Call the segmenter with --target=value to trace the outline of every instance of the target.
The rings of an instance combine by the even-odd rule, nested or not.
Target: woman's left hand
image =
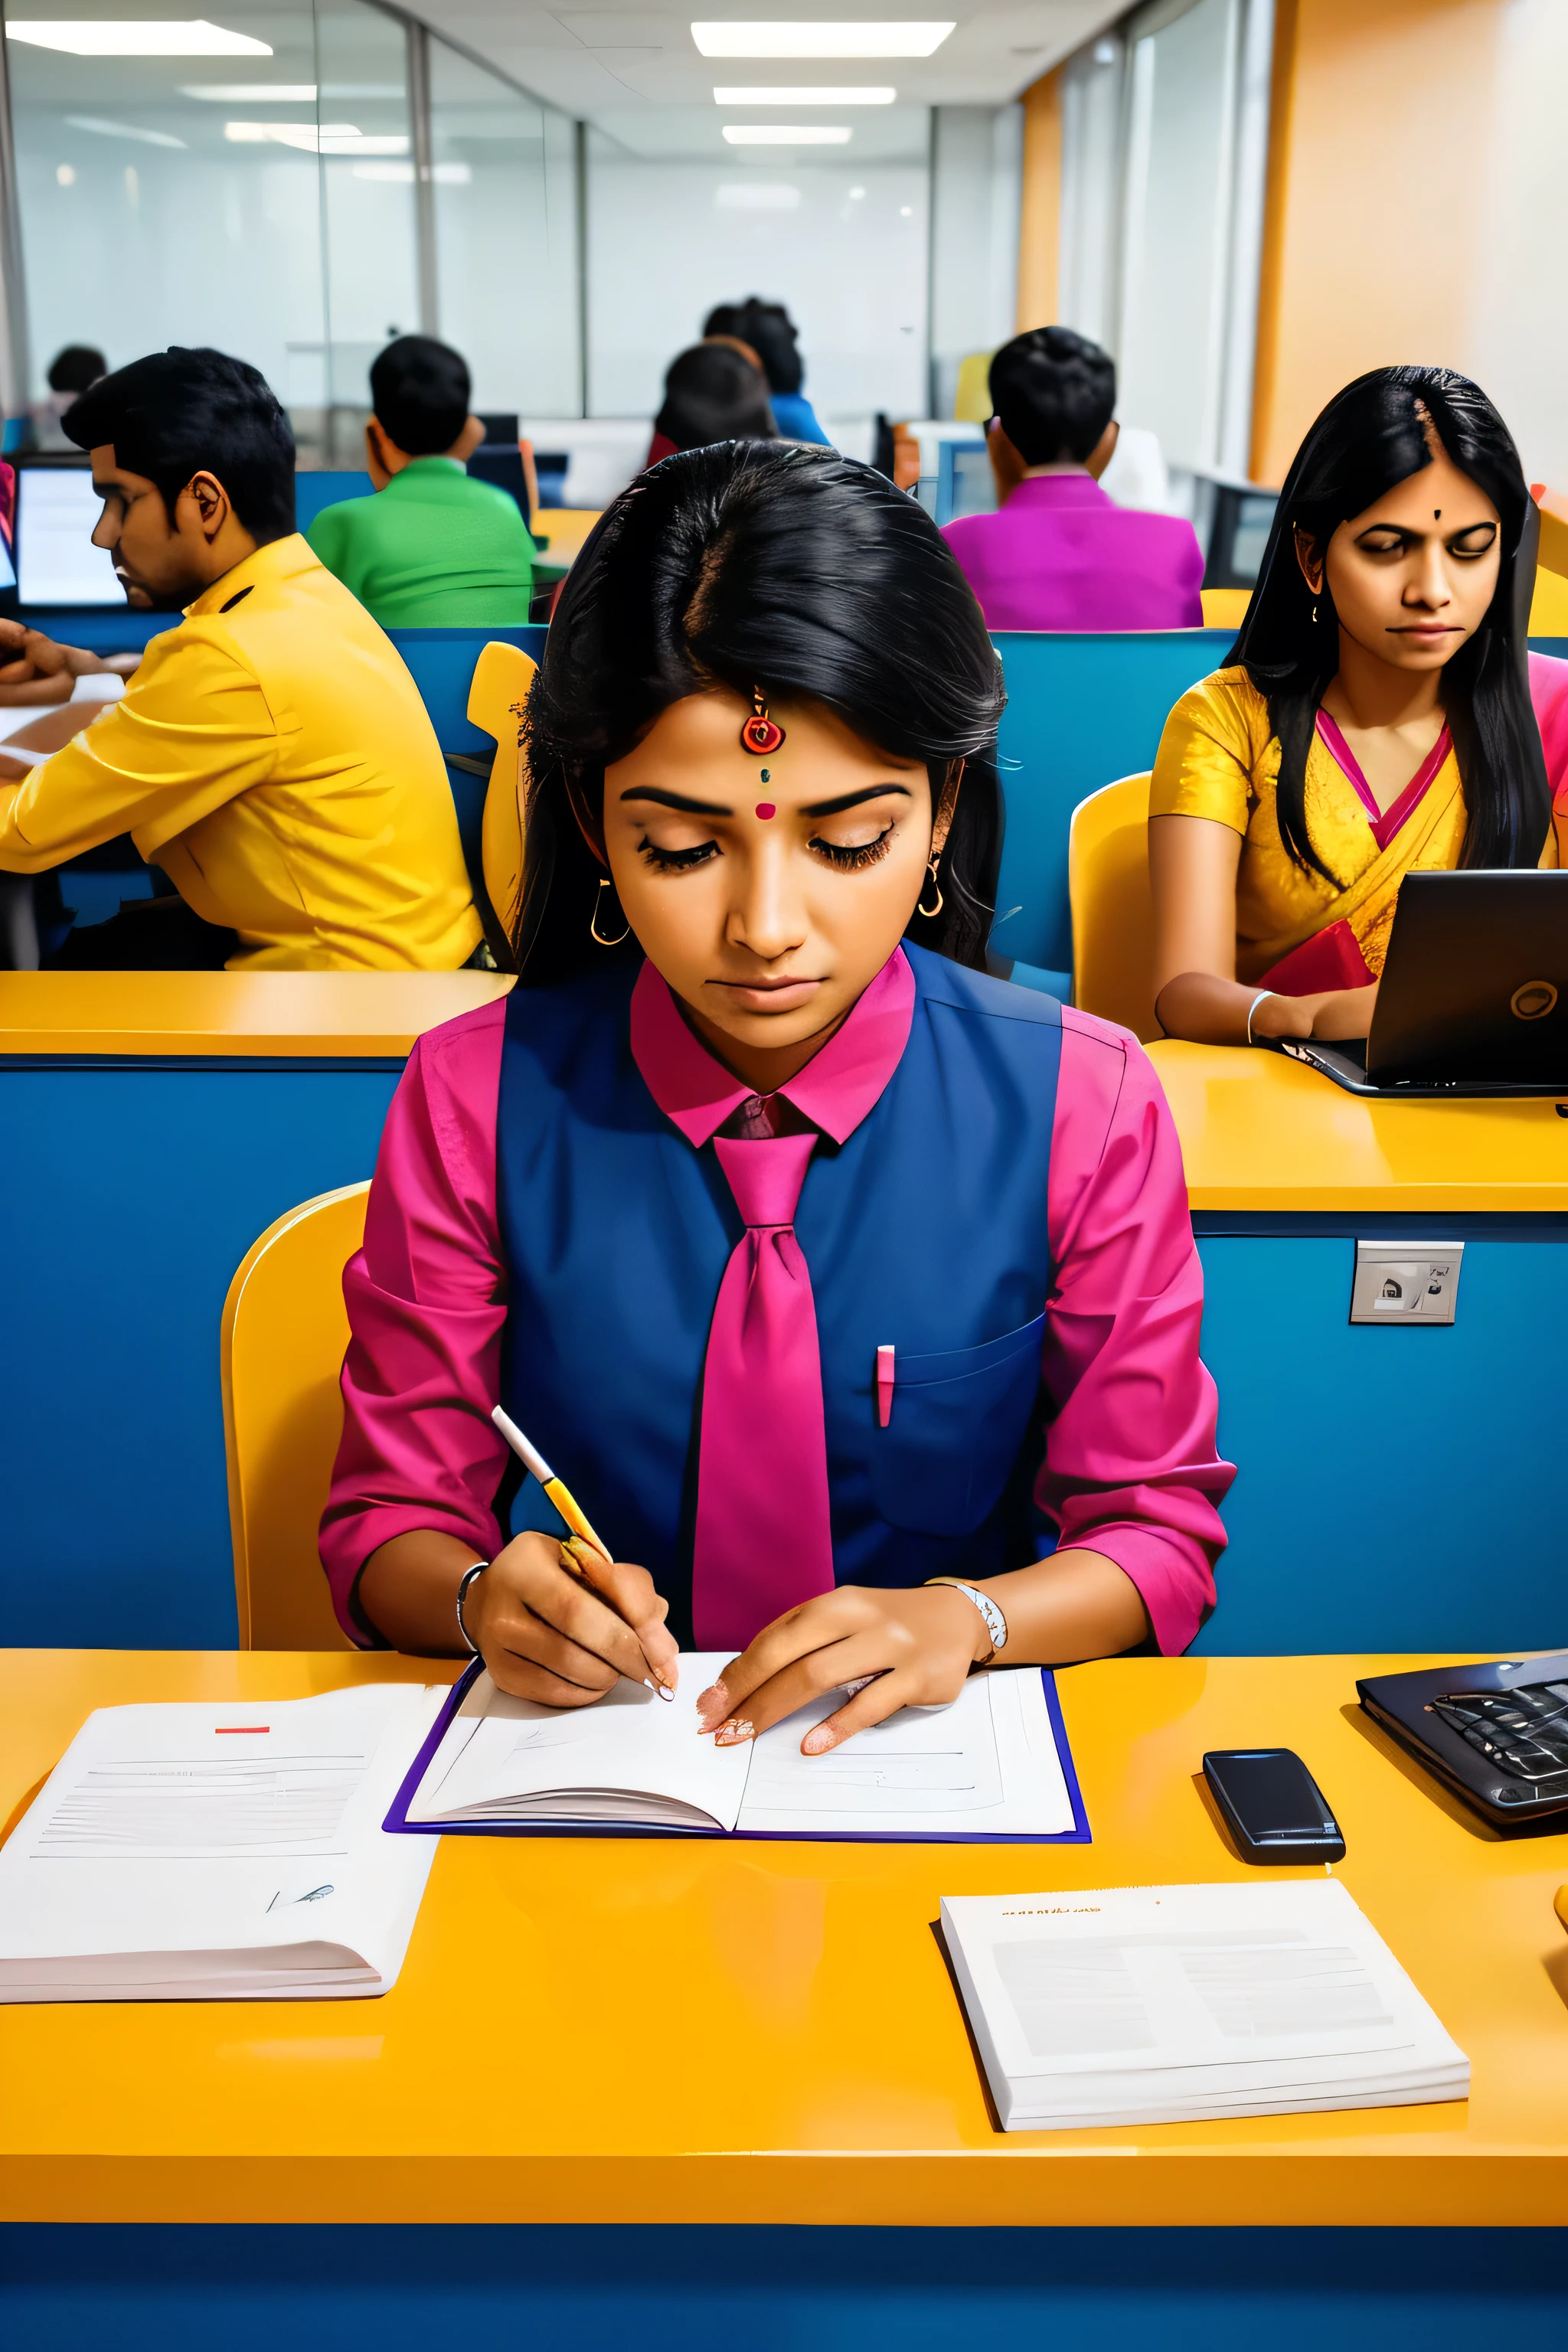
[[[699,1700],[699,1728],[717,1732],[716,1745],[750,1740],[823,1693],[866,1677],[876,1677],[801,1740],[803,1754],[819,1755],[908,1705],[946,1704],[956,1698],[973,1665],[991,1656],[990,1633],[975,1605],[951,1585],[894,1590],[844,1586],[792,1610],[765,1628]]]

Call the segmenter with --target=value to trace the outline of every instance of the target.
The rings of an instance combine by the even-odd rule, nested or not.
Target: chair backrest
[[[349,1336],[342,1278],[344,1266],[363,1242],[367,1184],[363,1182],[309,1199],[276,1221],[248,1250],[230,1286],[222,1318],[221,1375],[240,1648],[343,1651],[352,1647],[335,1620],[318,1552],[318,1529],[342,1426],[339,1376]]]
[[[1073,813],[1069,835],[1068,877],[1074,963],[1074,1003],[1081,1009],[1129,1029],[1144,1043],[1162,1034],[1154,1016],[1152,962],[1152,913],[1147,847],[1150,775],[1146,772],[1114,782],[1082,801]]]
[[[484,646],[475,668],[466,711],[470,723],[493,739],[497,746],[485,798],[481,838],[483,878],[493,913],[501,930],[510,937],[520,900],[522,866],[522,796],[526,776],[519,733],[521,713],[538,664],[529,654],[508,643],[493,642]]]

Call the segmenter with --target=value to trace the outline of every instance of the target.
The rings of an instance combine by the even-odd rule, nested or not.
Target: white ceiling
[[[1104,0],[1022,0],[989,5],[942,0],[923,8],[905,0],[752,0],[752,5],[612,8],[565,4],[552,10],[531,0],[418,0],[418,14],[542,98],[650,154],[725,153],[732,163],[769,152],[726,148],[719,133],[723,121],[769,120],[764,110],[719,109],[712,99],[714,86],[892,84],[899,93],[896,107],[810,111],[805,121],[850,122],[856,132],[850,153],[880,152],[907,106],[1006,103],[1125,9]],[[930,58],[857,61],[703,58],[690,39],[693,16],[710,20],[776,21],[954,19],[955,29]],[[771,119],[795,121],[799,110],[787,110]]]

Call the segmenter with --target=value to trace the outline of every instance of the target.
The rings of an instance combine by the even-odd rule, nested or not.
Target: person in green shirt
[[[305,535],[313,551],[384,627],[510,626],[527,623],[532,589],[534,545],[516,501],[500,489],[468,476],[465,461],[484,437],[482,422],[469,413],[471,388],[468,365],[455,350],[428,337],[401,336],[380,353],[369,372],[374,413],[365,428],[368,468],[377,495],[348,499],[322,509]]]

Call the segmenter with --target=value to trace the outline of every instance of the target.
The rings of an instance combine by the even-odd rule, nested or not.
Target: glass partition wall
[[[435,332],[464,351],[474,374],[476,404],[489,412],[581,413],[574,124],[397,12],[365,0],[249,0],[209,23],[149,26],[139,0],[55,0],[58,19],[35,14],[50,0],[20,0],[6,37],[24,299],[12,301],[14,342],[25,334],[26,397],[37,438],[54,431],[46,378],[52,359],[68,343],[96,346],[111,367],[169,343],[214,344],[258,365],[291,414],[303,466],[361,466],[370,360],[398,332]],[[186,53],[136,53],[157,38]]]

